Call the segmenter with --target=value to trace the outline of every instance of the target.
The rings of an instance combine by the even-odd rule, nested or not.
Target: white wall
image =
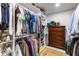
[[[74,10],[68,10],[70,11],[66,11],[54,14],[47,16],[46,24],[47,23],[48,23],[52,21],[60,22],[60,25],[62,25],[66,26],[66,30],[67,29],[71,21],[72,15],[72,14]],[[66,31],[66,40],[69,40],[69,37]]]
[[[50,23],[48,22],[53,21],[60,22],[60,25],[65,25],[67,28],[68,26],[69,25],[71,20],[72,14],[74,10],[68,10],[70,11],[66,11],[54,14],[47,16],[47,18],[46,23]]]

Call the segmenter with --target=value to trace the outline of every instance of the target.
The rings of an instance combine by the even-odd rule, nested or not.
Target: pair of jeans
[[[1,4],[2,8],[2,25],[3,27],[8,28],[9,26],[9,4],[7,3],[3,3]]]

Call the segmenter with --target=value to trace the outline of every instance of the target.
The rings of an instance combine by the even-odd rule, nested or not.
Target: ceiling
[[[26,8],[27,8],[35,13],[41,12],[40,11],[40,9],[35,6],[34,6],[30,3],[18,3],[21,5],[25,7]]]
[[[36,7],[42,8],[41,9],[43,9],[43,13],[45,13],[46,15],[54,14],[54,13],[58,13],[63,11],[71,10],[71,9],[75,9],[77,7],[78,4],[77,3],[61,3],[59,7],[55,7],[55,3],[35,3],[35,6],[32,5],[32,4],[29,3],[21,3],[23,6],[30,8],[32,10],[36,12],[39,12],[39,9],[37,8]],[[35,7],[35,6],[37,6]],[[30,6],[29,6],[30,5]]]
[[[47,15],[50,15],[51,14],[60,12],[72,9],[74,9],[78,6],[77,5],[76,3],[61,3],[59,7],[55,7],[55,3],[45,3],[41,4],[43,3],[39,3],[34,5],[41,7],[39,8],[44,8],[45,11],[43,12]]]

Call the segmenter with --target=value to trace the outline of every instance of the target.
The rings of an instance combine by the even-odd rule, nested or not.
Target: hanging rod
[[[30,35],[24,34],[26,35],[16,36],[16,39],[26,37],[30,37],[32,35]]]
[[[20,36],[16,35],[15,39],[16,37],[16,39],[26,37],[31,37],[35,35],[38,35],[36,34],[24,34]]]

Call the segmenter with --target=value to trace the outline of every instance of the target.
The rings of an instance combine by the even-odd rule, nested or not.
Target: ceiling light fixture
[[[60,6],[60,3],[56,3],[55,6],[58,7]]]

